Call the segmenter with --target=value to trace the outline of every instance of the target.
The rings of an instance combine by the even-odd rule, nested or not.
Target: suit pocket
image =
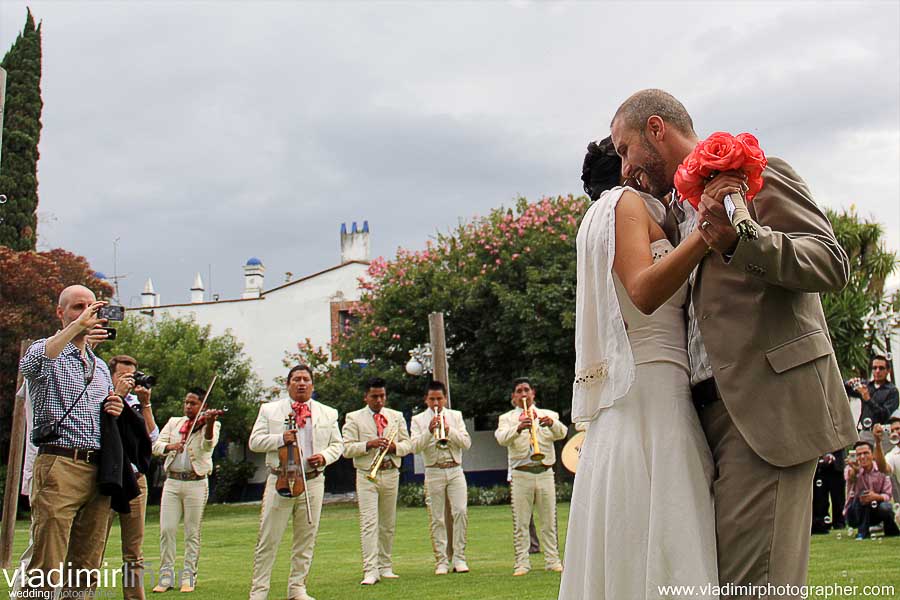
[[[833,349],[827,335],[821,330],[815,330],[783,343],[766,351],[766,357],[773,370],[777,373],[782,373],[791,369],[832,353]]]

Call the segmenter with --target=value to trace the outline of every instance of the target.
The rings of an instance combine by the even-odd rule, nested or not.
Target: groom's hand
[[[705,192],[701,197],[698,216],[698,229],[705,243],[721,254],[733,253],[738,241],[737,233],[728,217],[723,204]]]

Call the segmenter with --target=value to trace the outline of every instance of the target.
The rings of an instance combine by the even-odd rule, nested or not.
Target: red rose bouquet
[[[762,173],[768,163],[756,137],[748,133],[742,133],[735,136],[725,132],[716,132],[698,144],[677,169],[674,179],[675,187],[682,201],[687,200],[695,208],[699,207],[700,198],[708,182],[718,174],[727,171],[739,171],[746,175],[748,188],[744,197],[733,198],[731,194],[725,197],[725,207],[731,221],[741,239],[757,239],[757,230],[750,224],[751,218],[746,206],[763,187]]]

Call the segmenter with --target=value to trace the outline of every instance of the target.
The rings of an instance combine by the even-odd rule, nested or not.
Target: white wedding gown
[[[651,316],[639,313],[616,277],[616,292],[635,361],[635,380],[627,394],[599,412],[589,426],[578,463],[571,503],[565,553],[565,567],[559,595],[560,600],[643,600],[669,597],[658,586],[697,585],[692,599],[719,597],[701,593],[701,586],[718,585],[714,510],[712,490],[713,466],[711,454],[691,400],[684,306],[687,296],[686,284]],[[668,240],[658,240],[651,245],[655,262],[673,249]]]

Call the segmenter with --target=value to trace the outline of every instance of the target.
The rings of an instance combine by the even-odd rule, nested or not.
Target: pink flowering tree
[[[590,201],[570,196],[544,199],[531,203],[519,198],[514,209],[496,208],[486,217],[474,219],[428,242],[424,250],[412,251],[401,248],[393,260],[377,259],[371,263],[367,278],[361,279],[362,297],[353,325],[344,329],[334,351],[345,365],[354,360],[368,362],[367,368],[339,376],[361,378],[378,375],[388,379],[391,404],[397,408],[420,402],[424,379],[407,376],[404,369],[411,348],[428,341],[428,313],[444,312],[448,345],[453,351],[450,368],[453,405],[477,417],[490,416],[509,408],[510,385],[513,378],[526,375],[535,379],[540,405],[568,412],[574,360],[576,262],[575,239],[579,222]],[[353,398],[353,407],[359,403],[360,394]]]

